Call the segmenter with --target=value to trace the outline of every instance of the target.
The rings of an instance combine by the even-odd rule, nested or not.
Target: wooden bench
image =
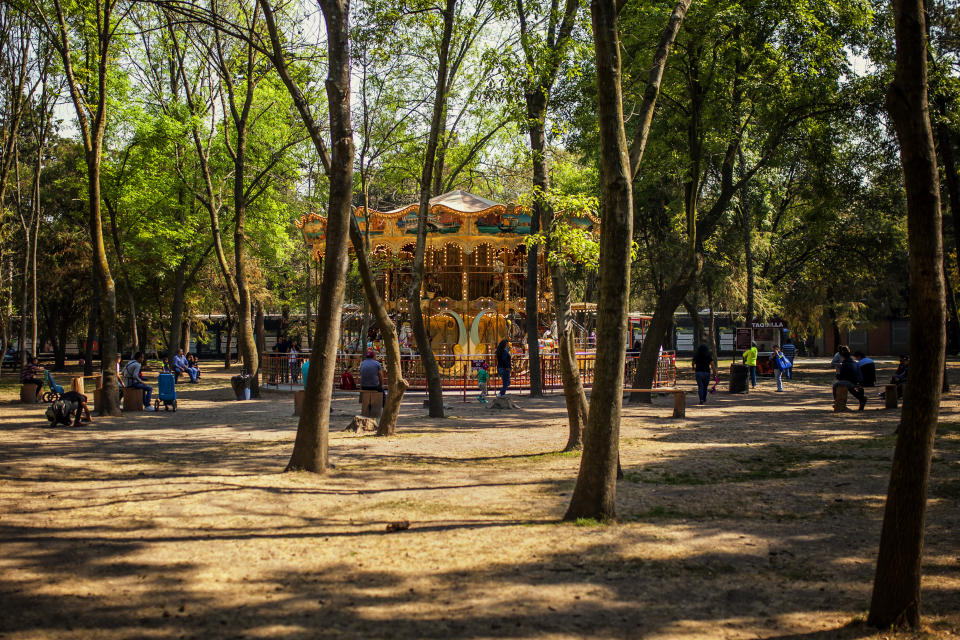
[[[673,387],[671,388],[664,387],[662,388],[642,389],[630,388],[623,389],[623,393],[656,393],[673,394],[674,398],[674,407],[673,418],[685,418],[685,397],[686,391],[682,389]]]
[[[96,389],[102,389],[102,374],[94,374],[96,375],[84,376],[74,376],[71,380],[71,389],[76,392],[87,396],[84,389],[84,380],[94,380],[96,385]]]

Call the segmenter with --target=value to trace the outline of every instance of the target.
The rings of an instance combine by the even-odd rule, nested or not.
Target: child
[[[488,365],[484,362],[482,362],[479,367],[477,372],[478,382],[480,393],[478,397],[479,402],[486,403],[487,387],[489,376],[487,369]]]

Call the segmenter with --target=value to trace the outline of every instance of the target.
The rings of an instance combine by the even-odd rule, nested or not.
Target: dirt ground
[[[865,413],[832,413],[826,360],[808,360],[782,394],[769,379],[747,397],[716,392],[702,408],[691,390],[686,420],[671,419],[671,397],[624,411],[617,524],[561,523],[578,468],[579,454],[559,454],[567,435],[561,396],[534,400],[514,394],[520,410],[502,415],[452,395],[447,419],[426,419],[420,395],[406,398],[398,437],[359,436],[341,431],[358,407],[355,396],[337,395],[332,419],[330,474],[283,473],[296,435],[290,395],[266,392],[260,401],[232,402],[226,373],[207,372],[202,384],[179,386],[180,410],[104,419],[79,427],[48,428],[41,407],[13,403],[17,387],[8,373],[0,387],[0,638],[594,638],[697,639],[960,638],[960,384],[944,400],[934,459],[924,561],[924,632],[878,633],[864,627],[898,411],[883,410],[874,390]],[[410,520],[410,530],[387,534],[388,522]],[[883,361],[881,379],[895,365]]]

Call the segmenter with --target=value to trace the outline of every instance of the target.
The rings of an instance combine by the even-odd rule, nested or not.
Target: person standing
[[[701,344],[697,349],[692,362],[698,389],[699,404],[705,404],[707,399],[708,389],[715,359],[712,353],[709,349],[706,344]]]
[[[789,361],[783,353],[779,345],[773,345],[773,353],[770,359],[774,373],[777,386],[776,392],[783,392],[782,381],[782,377],[785,372],[789,375],[790,368],[789,366]]]
[[[142,366],[145,361],[145,355],[141,352],[136,352],[133,359],[128,362],[123,369],[124,387],[143,390],[144,401],[144,409],[153,412],[154,408],[150,403],[152,391],[152,387],[145,384],[142,380]]]
[[[488,366],[486,362],[482,362],[479,367],[477,373],[479,392],[478,400],[482,403],[486,403],[487,389],[489,374],[487,370]]]
[[[385,382],[383,368],[380,362],[376,361],[374,349],[368,349],[364,360],[360,366],[360,386],[361,390],[370,390],[383,392]]]
[[[757,360],[758,350],[756,342],[751,342],[751,346],[743,354],[743,362],[749,367],[750,375],[751,387],[756,387],[757,381]]]
[[[863,411],[867,400],[866,396],[861,385],[862,379],[859,366],[852,358],[849,348],[845,346],[841,346],[839,353],[842,359],[840,369],[837,375],[837,382],[834,383],[833,390],[834,398],[836,398],[836,390],[838,386],[846,386],[851,394],[859,400],[859,411]]]
[[[508,341],[504,339],[497,345],[495,353],[497,366],[497,370],[502,382],[502,388],[497,397],[504,397],[510,384],[511,362],[511,358]]]
[[[792,380],[792,371],[797,349],[792,340],[789,336],[786,341],[782,346],[782,352],[791,365],[786,371],[788,380]]]

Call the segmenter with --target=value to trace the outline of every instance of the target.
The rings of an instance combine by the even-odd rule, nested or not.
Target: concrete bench
[[[631,388],[623,389],[623,393],[654,393],[673,394],[674,398],[674,407],[673,418],[685,418],[685,397],[686,391],[682,389],[662,387],[662,388],[643,389]]]

